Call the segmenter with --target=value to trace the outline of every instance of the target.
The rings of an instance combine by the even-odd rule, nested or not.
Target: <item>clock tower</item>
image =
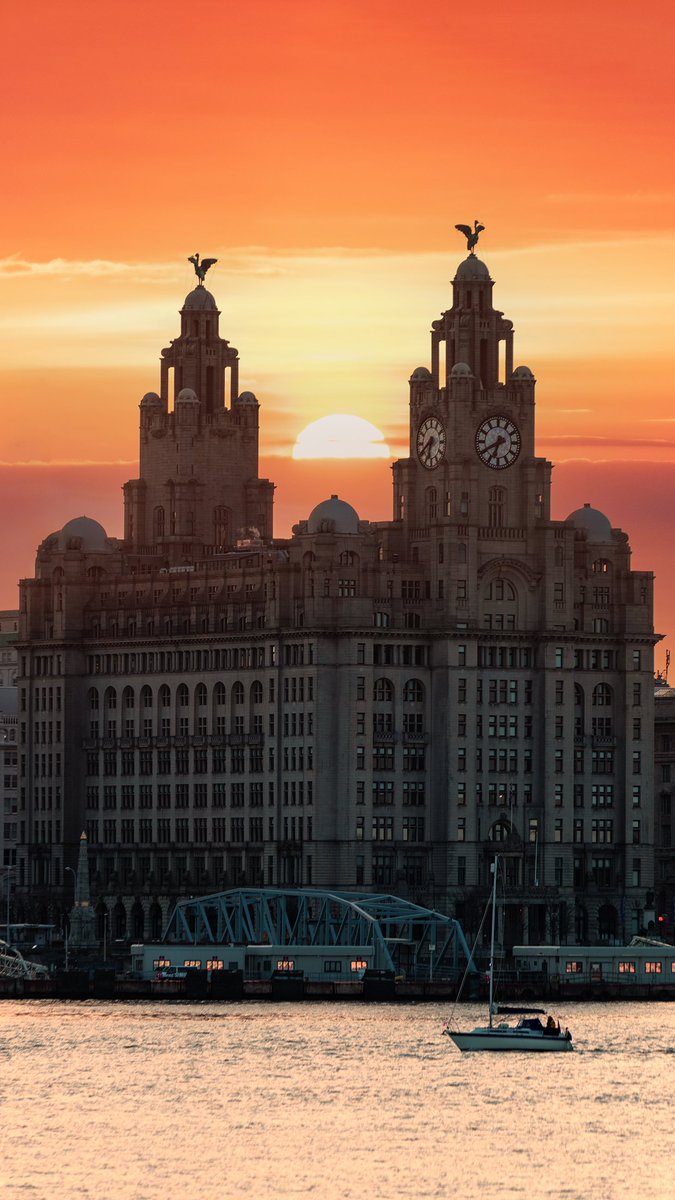
[[[419,366],[410,377],[410,458],[394,463],[395,519],[401,521],[406,532],[448,523],[521,529],[550,519],[550,463],[535,456],[535,378],[527,366],[513,367],[513,324],[492,306],[493,283],[486,264],[471,253],[458,267],[453,283],[453,305],[431,324],[431,370]]]

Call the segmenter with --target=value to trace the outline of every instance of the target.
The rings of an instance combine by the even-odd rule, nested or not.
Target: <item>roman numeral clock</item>
[[[494,415],[482,422],[475,435],[475,449],[482,462],[491,469],[500,470],[509,467],[516,461],[521,449],[521,434],[516,424],[504,415]]]
[[[416,445],[418,457],[422,465],[429,470],[435,469],[444,458],[446,447],[446,433],[442,421],[436,416],[428,416],[420,425],[417,432]]]

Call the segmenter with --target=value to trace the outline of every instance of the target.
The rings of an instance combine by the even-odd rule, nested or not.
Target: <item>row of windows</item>
[[[268,747],[266,763],[262,744],[247,748],[238,746],[228,749],[216,747],[210,750],[204,747],[153,750],[129,750],[89,751],[86,756],[86,772],[88,776],[142,775],[183,774],[221,774],[229,771],[233,774],[256,773],[275,770],[276,755],[274,747]],[[314,770],[314,749],[312,745],[284,745],[281,751],[281,764],[284,771]]]
[[[122,710],[151,709],[157,704],[158,709],[187,708],[193,704],[197,709],[207,707],[211,704],[220,708],[226,707],[228,697],[228,689],[223,681],[217,681],[210,690],[205,683],[198,683],[191,694],[188,685],[184,683],[177,685],[173,699],[171,688],[166,683],[160,686],[155,700],[153,689],[148,685],[141,687],[138,697],[131,686],[124,687],[119,694],[115,687],[109,686],[101,694],[95,686],[88,690],[87,701],[90,710],[97,711],[102,708],[105,712],[117,710],[118,702]],[[314,677],[310,675],[283,678],[283,699],[285,703],[311,701],[314,697]],[[249,705],[256,706],[264,703],[264,688],[261,680],[254,680],[248,687]],[[246,702],[246,690],[242,681],[235,681],[230,690],[230,702],[233,707],[243,706]],[[276,702],[276,676],[267,680],[267,700],[271,704]]]
[[[224,782],[185,784],[178,783],[172,784],[108,785],[89,784],[86,789],[86,803],[89,810],[105,809],[164,808],[205,808],[209,806],[216,808],[229,807],[262,807],[265,802],[272,807],[276,802],[275,781],[265,783],[257,781],[246,784],[239,782],[228,785]],[[283,782],[281,795],[284,806],[313,805],[313,780],[290,780]]]
[[[311,841],[313,837],[313,817],[284,817],[280,826],[275,826],[275,817],[248,817],[232,817],[122,818],[88,819],[87,824],[87,836],[90,845],[145,845],[168,843],[188,844],[262,842],[275,840],[275,828],[282,841]]]
[[[402,841],[416,842],[425,840],[425,820],[423,816],[404,816],[401,820],[401,824],[392,816],[373,816],[370,823],[371,839],[375,841],[393,841],[395,837],[395,831]],[[357,841],[364,841],[366,828],[366,817],[357,816],[355,830]]]

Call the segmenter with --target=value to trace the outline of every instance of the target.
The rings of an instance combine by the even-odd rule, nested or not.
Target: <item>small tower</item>
[[[69,916],[70,922],[70,944],[75,949],[88,949],[97,945],[95,925],[95,914],[90,901],[88,854],[88,843],[86,833],[82,832],[80,839],[78,862],[75,886],[74,904]]]
[[[239,392],[239,352],[219,335],[219,311],[214,298],[201,281],[186,297],[180,312],[180,334],[161,353],[160,393],[148,392],[140,404],[140,477],[125,484],[125,544],[131,552],[160,554],[170,563],[182,564],[233,548],[239,539],[271,540],[274,484],[259,478],[259,403],[251,391]]]

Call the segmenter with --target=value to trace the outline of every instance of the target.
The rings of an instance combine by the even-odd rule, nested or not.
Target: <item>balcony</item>
[[[403,745],[407,746],[424,745],[428,744],[429,738],[429,734],[425,732],[403,732]]]
[[[373,730],[373,745],[392,745],[396,743],[397,735],[394,731],[380,730]]]

